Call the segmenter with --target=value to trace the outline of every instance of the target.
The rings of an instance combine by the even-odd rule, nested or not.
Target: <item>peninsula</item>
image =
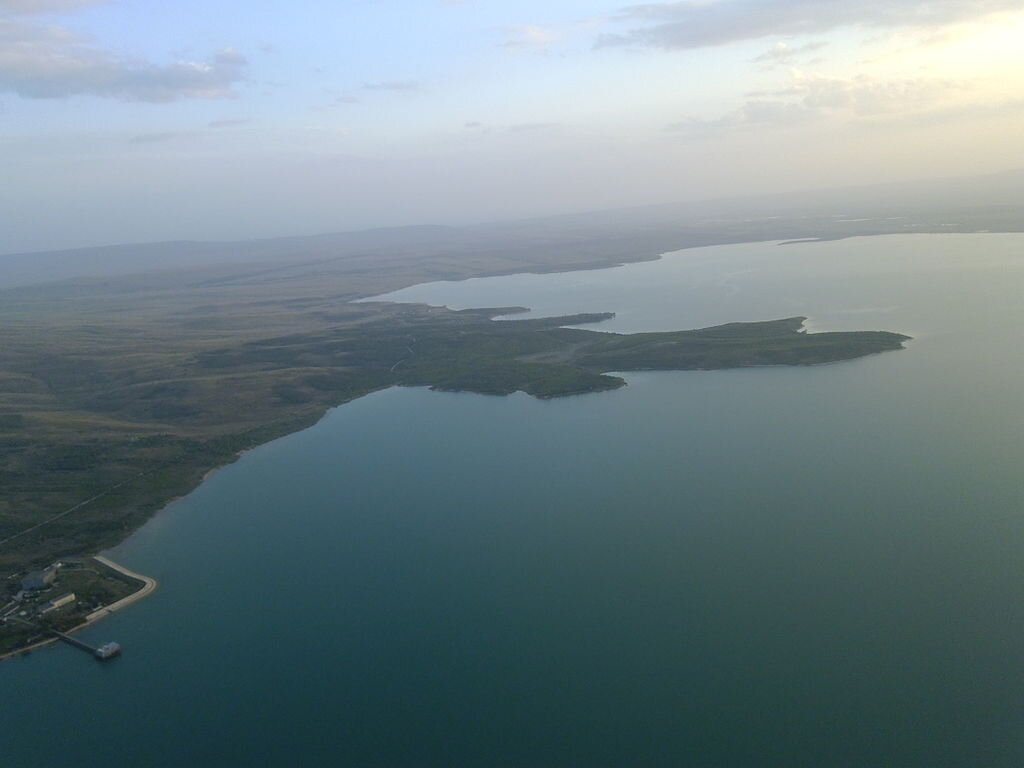
[[[830,363],[901,348],[908,337],[888,331],[806,333],[800,317],[660,333],[616,334],[595,329],[612,315],[599,313],[537,319],[494,320],[523,308],[462,310],[371,301],[354,302],[433,277],[466,277],[516,269],[481,266],[482,257],[461,263],[448,258],[409,256],[389,261],[381,256],[371,271],[363,259],[279,265],[244,263],[37,284],[0,292],[0,573],[10,600],[24,574],[59,560],[84,557],[118,543],[170,501],[191,491],[211,469],[233,461],[242,451],[313,424],[330,408],[389,386],[414,386],[497,395],[521,391],[536,397],[551,398],[611,390],[626,384],[615,372],[647,370],[694,370]],[[565,259],[552,257],[547,268],[592,266],[578,252],[567,249]]]

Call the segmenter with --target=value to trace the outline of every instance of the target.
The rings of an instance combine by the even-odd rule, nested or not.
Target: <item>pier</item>
[[[121,649],[119,644],[115,642],[110,642],[98,647],[94,647],[69,635],[63,633],[56,630],[50,630],[55,637],[64,642],[88,653],[98,660],[107,660],[120,655]]]

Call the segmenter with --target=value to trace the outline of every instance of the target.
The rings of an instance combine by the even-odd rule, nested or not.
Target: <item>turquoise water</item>
[[[803,314],[814,328],[886,329],[914,335],[908,350],[835,365],[717,372],[629,374],[625,389],[549,402],[392,388],[337,409],[313,428],[266,445],[221,470],[111,553],[112,558],[161,580],[155,596],[83,633],[86,640],[122,642],[125,656],[105,665],[63,646],[0,664],[4,711],[0,765],[33,767],[71,761],[80,766],[1018,766],[1024,763],[1024,356],[1021,344],[1024,235],[892,236],[785,247],[767,243],[688,250],[656,262],[594,272],[512,277],[415,287],[398,297],[461,306],[524,304],[543,314],[613,310],[612,330],[653,330]]]

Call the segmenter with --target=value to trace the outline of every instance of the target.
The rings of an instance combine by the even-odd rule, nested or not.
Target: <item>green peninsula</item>
[[[570,327],[608,320],[611,314],[585,314],[538,319],[494,321],[493,317],[523,310],[517,307],[480,310],[428,311],[413,324],[399,323],[375,328],[372,334],[363,329],[272,339],[246,344],[236,349],[203,354],[197,361],[199,368],[210,371],[295,369],[301,366],[359,371],[379,385],[428,386],[435,389],[503,395],[521,391],[537,397],[548,398],[614,389],[626,383],[621,377],[607,375],[610,371],[669,370],[707,370],[772,365],[807,365],[834,362],[901,348],[908,336],[880,331],[805,334],[803,316],[764,322],[733,323],[704,329],[657,333],[615,334]],[[341,384],[346,375],[337,370],[333,377],[319,373],[293,385],[288,395],[298,402],[311,396],[307,388],[330,388],[333,381]]]

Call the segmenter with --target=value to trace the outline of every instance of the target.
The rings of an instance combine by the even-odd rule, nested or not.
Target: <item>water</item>
[[[594,272],[500,278],[416,287],[399,296],[456,306],[525,304],[544,314],[612,310],[620,314],[599,328],[632,332],[808,314],[812,328],[894,330],[915,336],[907,350],[824,367],[630,375],[624,390],[546,402],[399,388],[339,407],[313,428],[256,449],[174,504],[111,555],[161,581],[155,596],[83,633],[87,641],[119,640],[126,648],[121,660],[99,665],[70,648],[54,648],[0,665],[4,712],[0,759],[5,768],[51,764],[169,766],[1018,766],[1024,763],[1024,375],[1021,344],[1024,235],[889,236],[800,246],[753,244],[686,251],[658,262]]]

